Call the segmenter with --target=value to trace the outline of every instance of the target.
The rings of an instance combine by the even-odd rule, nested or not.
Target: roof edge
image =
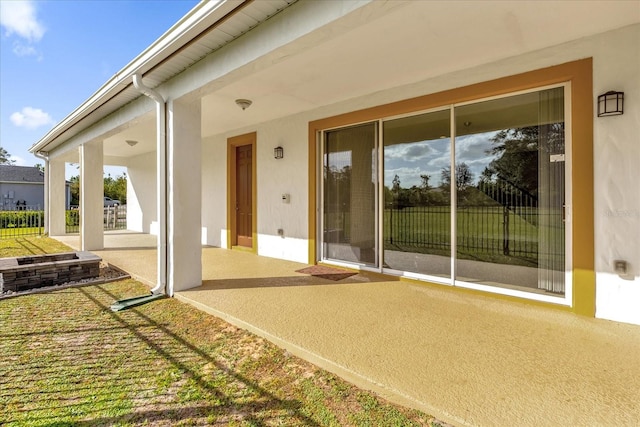
[[[29,148],[29,152],[34,153],[43,151],[61,135],[132,83],[132,76],[137,72],[143,74],[170,56],[215,23],[222,20],[247,0],[219,0],[211,1],[203,0],[192,9],[141,53],[113,76],[89,98],[57,124],[38,141]]]

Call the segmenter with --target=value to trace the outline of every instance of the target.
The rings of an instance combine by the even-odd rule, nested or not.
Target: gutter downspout
[[[44,204],[43,210],[44,214],[44,231],[45,235],[49,235],[49,160],[48,153],[44,152],[39,152],[37,151],[32,154],[38,158],[45,161],[44,168],[44,189],[43,187],[44,196],[43,200]]]
[[[156,132],[157,136],[157,159],[156,170],[157,187],[156,191],[157,195],[157,212],[159,227],[158,237],[157,272],[157,283],[155,287],[151,289],[151,293],[156,295],[162,293],[173,296],[173,289],[168,289],[167,284],[168,258],[167,257],[167,223],[166,219],[167,205],[167,186],[166,171],[167,143],[166,124],[167,120],[166,101],[158,92],[144,85],[142,81],[142,75],[137,71],[133,76],[133,84],[136,89],[144,95],[149,97],[156,102],[157,120]]]

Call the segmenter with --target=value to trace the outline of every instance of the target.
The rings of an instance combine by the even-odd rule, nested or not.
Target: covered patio
[[[345,279],[334,281],[295,272],[308,265],[243,252],[212,247],[202,247],[202,286],[175,293],[176,298],[266,338],[289,351],[341,376],[362,387],[371,389],[396,402],[424,410],[445,421],[458,425],[638,425],[640,418],[640,330],[638,326],[579,316],[562,310],[394,278],[363,272]],[[105,250],[93,251],[143,282],[154,284],[156,280],[156,237],[141,233],[105,232]],[[55,237],[74,248],[79,244],[78,236]]]

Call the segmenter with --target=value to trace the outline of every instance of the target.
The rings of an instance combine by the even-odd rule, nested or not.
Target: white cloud
[[[42,23],[38,19],[36,15],[36,9],[33,2],[29,0],[4,1],[0,0],[0,25],[4,30],[6,36],[9,37],[15,34],[20,38],[14,41],[13,52],[18,56],[38,56],[38,60],[42,60],[42,56],[34,46],[43,36],[46,30]]]
[[[430,141],[424,141],[420,142],[415,142],[399,144],[388,146],[385,147],[385,160],[394,159],[401,159],[408,162],[414,162],[423,160],[428,157],[430,153],[432,153],[433,149]]]
[[[9,157],[13,162],[14,160],[14,165],[19,166],[26,166],[26,163],[24,159],[18,156],[13,155]]]
[[[31,129],[46,125],[53,125],[54,121],[49,114],[39,109],[30,107],[26,107],[21,110],[23,111],[11,113],[10,119],[15,126]]]
[[[7,37],[14,33],[31,43],[39,41],[45,33],[45,28],[41,22],[37,19],[36,13],[36,9],[33,2],[29,0],[22,0],[18,1],[0,1],[0,24],[5,30]]]
[[[26,44],[16,41],[13,46],[13,52],[18,56],[23,56],[38,55],[37,51],[32,45]]]

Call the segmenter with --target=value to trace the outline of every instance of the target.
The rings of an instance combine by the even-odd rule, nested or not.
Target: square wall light
[[[623,115],[624,92],[610,91],[606,93],[598,96],[598,109],[597,116],[599,117],[617,115]]]

